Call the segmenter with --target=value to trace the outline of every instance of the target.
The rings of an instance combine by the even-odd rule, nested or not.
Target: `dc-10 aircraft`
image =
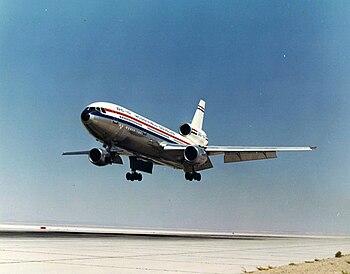
[[[142,175],[136,171],[152,173],[154,164],[162,165],[184,170],[186,180],[201,181],[201,174],[197,172],[214,167],[209,157],[224,154],[224,163],[278,158],[276,152],[285,151],[306,151],[315,149],[315,146],[297,147],[264,147],[242,146],[214,146],[208,145],[208,139],[206,134],[202,129],[205,107],[205,100],[200,100],[191,123],[185,123],[179,127],[179,134],[121,106],[105,102],[98,102],[88,105],[81,114],[81,121],[90,134],[103,144],[103,148],[93,148],[87,151],[64,152],[63,155],[87,155],[90,162],[97,166],[105,166],[111,164],[123,164],[121,156],[129,156],[131,173],[126,173],[126,180],[135,180],[142,181]]]

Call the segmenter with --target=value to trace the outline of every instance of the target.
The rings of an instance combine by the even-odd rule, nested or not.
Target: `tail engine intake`
[[[186,136],[190,134],[191,134],[192,130],[192,128],[190,124],[186,123],[182,125],[181,125],[179,129],[179,133],[184,136]]]

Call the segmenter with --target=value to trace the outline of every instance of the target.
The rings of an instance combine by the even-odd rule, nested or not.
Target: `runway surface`
[[[0,231],[0,273],[144,273],[242,273],[242,266],[248,271],[256,270],[256,266],[271,266],[285,265],[292,262],[296,263],[314,259],[332,257],[339,249],[343,253],[350,253],[350,238],[342,237],[324,237],[320,238],[296,237],[272,237],[247,235],[222,238],[198,237],[186,237],[146,236],[99,233],[77,233],[22,231]]]

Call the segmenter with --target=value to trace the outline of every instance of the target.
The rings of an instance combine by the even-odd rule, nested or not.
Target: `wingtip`
[[[315,150],[318,149],[318,146],[310,146],[311,150]]]

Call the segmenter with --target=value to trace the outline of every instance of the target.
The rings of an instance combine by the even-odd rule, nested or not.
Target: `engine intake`
[[[192,130],[191,126],[189,126],[191,125],[187,123],[182,125],[181,125],[179,129],[179,133],[184,136],[191,134]]]
[[[187,146],[184,152],[184,157],[186,161],[192,165],[201,165],[205,163],[208,159],[208,158],[207,154],[203,148],[196,146]]]
[[[112,163],[111,160],[111,156],[108,152],[103,149],[98,148],[94,148],[89,151],[89,161],[93,164],[99,166],[104,166]]]

